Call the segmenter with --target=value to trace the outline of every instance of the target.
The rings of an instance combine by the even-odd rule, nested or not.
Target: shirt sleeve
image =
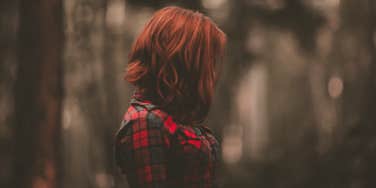
[[[115,153],[116,162],[122,173],[126,174],[130,188],[163,188],[167,186],[167,153],[169,146],[168,136],[163,127],[163,120],[151,112],[142,111],[147,113],[143,116],[141,112],[137,112],[137,117],[127,121],[123,121],[123,124],[116,136]]]

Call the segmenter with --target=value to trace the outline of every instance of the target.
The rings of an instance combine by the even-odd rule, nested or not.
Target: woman
[[[116,135],[115,148],[115,154],[117,165],[126,176],[131,188],[166,188],[203,187],[208,188],[217,187],[216,167],[219,161],[219,150],[220,146],[210,130],[203,124],[208,114],[218,73],[217,61],[222,55],[226,39],[225,34],[207,17],[197,12],[176,7],[166,7],[155,13],[135,42],[129,55],[129,61],[126,72],[125,79],[136,87],[128,109],[124,116],[121,127]]]

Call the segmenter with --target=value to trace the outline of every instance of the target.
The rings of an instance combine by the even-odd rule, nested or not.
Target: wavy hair
[[[201,123],[206,119],[212,99],[218,73],[216,68],[219,60],[223,56],[226,39],[226,35],[216,25],[211,19],[201,13],[177,7],[171,6],[157,11],[152,17],[134,43],[129,54],[129,61],[126,70],[125,79],[130,83],[137,87],[141,94],[173,116],[174,119],[180,123],[191,125]]]

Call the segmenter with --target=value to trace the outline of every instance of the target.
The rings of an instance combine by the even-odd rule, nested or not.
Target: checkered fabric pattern
[[[118,166],[122,173],[126,174],[130,188],[214,188],[218,187],[216,170],[217,171],[220,153],[219,151],[220,147],[216,139],[208,128],[204,126],[184,126],[175,122],[172,117],[148,101],[133,97],[131,100],[130,106],[125,114],[120,128],[115,137],[115,159]]]

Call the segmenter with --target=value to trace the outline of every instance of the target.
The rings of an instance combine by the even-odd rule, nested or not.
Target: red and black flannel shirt
[[[186,126],[176,123],[170,115],[161,110],[155,105],[148,101],[138,98],[134,95],[131,100],[131,104],[124,116],[121,127],[116,135],[115,148],[115,160],[122,173],[126,174],[130,188],[214,188],[218,187],[217,178],[217,169],[219,161],[220,149],[218,142],[209,129],[204,126]]]

